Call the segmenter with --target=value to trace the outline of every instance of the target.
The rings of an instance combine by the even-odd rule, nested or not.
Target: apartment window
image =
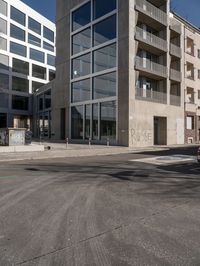
[[[33,45],[40,47],[41,47],[41,39],[40,39],[33,35],[29,33],[28,36],[28,42]]]
[[[186,121],[186,128],[189,130],[194,130],[194,116],[187,116]]]
[[[12,6],[11,7],[11,19],[15,21],[24,26],[25,26],[25,14]]]
[[[52,42],[54,42],[54,32],[46,27],[44,25],[43,30],[43,36],[47,39]]]
[[[10,26],[10,36],[13,38],[23,41],[25,41],[25,31],[18,27],[12,24]]]
[[[17,95],[13,95],[12,98],[12,109],[19,110],[21,110],[28,111],[29,107],[29,97],[19,96]]]
[[[9,75],[1,73],[0,74],[0,89],[8,90],[9,88]]]
[[[27,53],[27,48],[25,46],[12,42],[10,42],[10,52],[21,56],[26,57]]]
[[[72,107],[71,112],[71,127],[72,139],[83,139],[83,106],[75,106],[77,107]]]
[[[43,42],[43,48],[50,51],[54,52],[54,46],[46,42]]]
[[[7,4],[4,0],[0,0],[0,13],[4,15],[5,16],[7,16]]]
[[[116,44],[112,44],[112,45],[102,48],[93,52],[93,72],[96,72],[101,71],[115,67],[116,67]]]
[[[72,99],[71,99],[73,103],[76,102],[85,101],[90,99],[90,79],[85,79],[87,80],[83,80],[78,82],[74,82],[72,85],[72,91],[71,95]]]
[[[72,64],[72,78],[76,78],[86,75],[90,74],[90,54],[86,54],[86,55],[81,56],[77,58],[73,59]]]
[[[91,19],[91,2],[88,2],[72,13],[72,30],[74,31],[90,23]]]
[[[51,55],[48,54],[47,57],[47,64],[51,66],[55,66],[55,56]]]
[[[3,70],[9,70],[9,57],[5,55],[1,54],[0,55],[0,69]]]
[[[40,83],[35,81],[32,81],[32,93],[34,93],[40,88],[45,85],[44,83]]]
[[[45,109],[47,109],[51,108],[51,90],[50,90],[44,93],[44,103]]]
[[[6,51],[7,51],[7,40],[5,38],[1,37],[0,38],[0,49]]]
[[[198,99],[200,99],[200,90],[198,90]]]
[[[28,28],[38,34],[41,34],[41,24],[35,20],[30,17],[28,19]]]
[[[86,50],[90,48],[91,46],[91,29],[89,28],[77,34],[72,37],[72,44],[73,48],[72,49],[72,53],[75,54]]]
[[[116,16],[114,15],[94,25],[93,30],[93,38],[94,36],[93,45],[95,46],[103,43],[116,38]]]
[[[103,140],[107,140],[107,138],[112,139],[116,139],[116,102],[114,101],[110,101],[112,102],[105,102],[100,104],[100,125],[101,139]]]
[[[4,93],[0,92],[0,104],[1,108],[8,108],[9,104],[9,95],[6,93]],[[1,122],[1,115],[0,117],[0,124]]]
[[[0,19],[0,32],[6,35],[7,33],[7,21],[1,18]]]
[[[46,68],[36,65],[33,64],[32,67],[32,76],[38,78],[46,80]]]
[[[96,19],[116,9],[116,0],[94,0],[94,6],[93,15],[94,19]]]
[[[27,93],[29,93],[29,80],[17,77],[12,77],[12,89],[13,91],[17,91]]]
[[[56,75],[56,74],[54,70],[49,70],[49,81],[51,81],[55,79]]]
[[[98,99],[108,97],[112,97],[116,96],[116,72],[112,73],[111,73],[95,77],[94,79],[93,77],[93,97],[94,99]]]
[[[34,49],[30,48],[30,58],[34,60],[39,62],[44,63],[44,53]]]
[[[13,58],[13,66],[12,71],[18,73],[23,74],[28,76],[29,74],[29,63],[25,61],[20,60],[15,58]]]

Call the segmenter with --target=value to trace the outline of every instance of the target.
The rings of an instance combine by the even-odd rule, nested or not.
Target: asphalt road
[[[140,265],[193,265],[200,265],[200,165],[195,162],[185,162],[169,165],[156,165],[139,162],[134,162],[129,160],[147,157],[166,155],[166,151],[164,152],[120,155],[97,157],[53,159],[49,160],[0,163],[0,266],[21,265],[27,266],[38,265],[52,266],[63,265],[75,266]],[[196,151],[192,149],[172,150],[167,152],[168,155],[177,154],[194,155]]]

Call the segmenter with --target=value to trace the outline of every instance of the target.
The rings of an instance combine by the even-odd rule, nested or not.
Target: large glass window
[[[91,29],[89,28],[73,36],[72,39],[73,50],[72,53],[75,54],[86,50],[90,48],[91,46]]]
[[[54,52],[54,46],[46,42],[43,42],[43,48],[50,51]]]
[[[0,19],[0,33],[2,33],[6,35],[7,33],[7,21],[1,18]]]
[[[0,74],[0,89],[3,89],[8,90],[9,88],[9,75],[1,73]]]
[[[56,75],[56,74],[54,70],[49,70],[49,81],[51,81],[55,79]]]
[[[29,33],[28,36],[28,42],[33,45],[40,47],[41,47],[41,39],[40,39],[33,35]]]
[[[10,26],[10,36],[16,39],[23,41],[25,41],[25,31],[18,27],[12,24]]]
[[[91,105],[86,105],[85,108],[85,139],[89,139],[90,137],[90,129],[91,113]]]
[[[91,2],[88,2],[88,3],[82,6],[78,9],[72,13],[72,30],[74,31],[86,25],[91,22]]]
[[[10,42],[10,52],[21,56],[26,57],[27,52],[27,48],[25,46],[12,42]]]
[[[52,42],[54,42],[54,32],[46,27],[44,25],[43,30],[43,36],[47,39]]]
[[[90,74],[90,54],[86,54],[86,55],[81,56],[72,60],[72,78],[76,78],[86,75]]]
[[[44,93],[44,101],[45,109],[51,108],[51,90],[50,90]]]
[[[35,81],[32,81],[32,93],[34,93],[41,87],[45,85],[44,83],[40,83]]]
[[[95,24],[93,29],[94,31],[93,35],[94,37],[93,43],[95,46],[103,43],[116,38],[116,17],[115,15],[110,17],[109,18],[102,21],[96,24]]]
[[[39,34],[41,34],[41,24],[35,20],[30,17],[28,19],[28,28],[33,31]]]
[[[8,108],[9,96],[7,93],[4,93],[0,92],[0,104],[1,108]],[[1,119],[1,116],[0,118]],[[1,124],[1,121],[0,122]]]
[[[98,131],[99,125],[98,127],[99,116],[99,112],[98,103],[94,104],[93,103],[92,112],[92,138],[95,140],[99,139],[98,138]]]
[[[20,96],[16,95],[13,95],[12,98],[12,109],[19,110],[25,110],[25,111],[29,109],[29,97]]]
[[[30,48],[30,58],[36,61],[44,63],[44,53],[40,51]]]
[[[7,114],[5,113],[0,113],[0,128],[6,128],[7,126]],[[2,106],[1,103],[1,97],[2,97],[0,93],[0,106]]]
[[[29,75],[29,63],[25,61],[20,60],[15,58],[13,58],[13,66],[12,71],[15,72],[27,75]]]
[[[7,70],[9,69],[9,57],[5,55],[1,54],[0,55],[0,69]]]
[[[12,77],[12,90],[17,91],[23,92],[25,93],[29,93],[29,80],[17,77]]]
[[[101,116],[100,124],[101,132],[101,138],[102,140],[106,140],[107,138],[112,139],[116,139],[116,102],[114,101],[110,101],[112,102],[107,102],[101,103],[101,112],[100,110]]]
[[[83,106],[75,106],[77,107],[72,107],[71,112],[71,135],[72,139],[83,139]]]
[[[94,4],[93,15],[94,19],[96,19],[116,9],[116,0],[94,0]]]
[[[11,7],[11,19],[12,19],[22,25],[25,26],[25,14],[12,6]]]
[[[0,0],[0,13],[4,15],[5,16],[7,16],[7,4],[4,0]]]
[[[113,45],[107,46],[105,47],[97,50],[93,52],[93,72],[96,72],[101,71],[115,67],[116,67],[116,44],[111,44]]]
[[[47,57],[47,64],[51,66],[55,66],[55,56],[51,55],[48,54]]]
[[[98,99],[108,97],[112,97],[116,96],[116,72],[112,73],[111,73],[103,75],[93,78],[93,97],[94,99]]]
[[[32,67],[32,76],[38,78],[46,80],[46,68],[36,65],[33,64]]]
[[[72,98],[72,102],[76,102],[85,101],[90,99],[90,79],[85,79],[87,80],[83,80],[78,82],[74,82],[72,85],[72,94],[71,92]]]
[[[7,40],[5,38],[1,37],[0,38],[0,49],[1,49],[6,51],[7,49]]]

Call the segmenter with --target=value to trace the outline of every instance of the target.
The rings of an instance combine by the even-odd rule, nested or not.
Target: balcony
[[[136,31],[135,36],[136,40],[140,41],[157,48],[163,51],[167,52],[167,44],[166,40],[163,39],[158,37],[157,36],[146,31],[138,27],[136,27]]]
[[[174,31],[179,34],[181,34],[181,24],[177,23],[175,19],[171,18],[170,21],[170,29]]]
[[[135,6],[136,10],[137,10],[154,19],[164,25],[167,26],[167,14],[160,9],[156,7],[150,3],[145,0],[136,0],[136,4]]]
[[[170,79],[175,81],[180,82],[182,81],[181,74],[181,72],[173,69],[170,69]]]
[[[156,63],[148,59],[139,57],[136,57],[135,66],[136,69],[148,73],[152,74],[156,76],[167,78],[167,67],[163,65]]]
[[[181,96],[174,95],[170,94],[170,105],[179,106],[181,106]]]
[[[141,88],[136,88],[136,99],[148,101],[153,102],[165,104],[167,103],[167,95],[166,93],[152,90],[148,90]]]
[[[182,56],[182,49],[179,47],[171,43],[170,46],[170,54],[177,57],[181,58]]]

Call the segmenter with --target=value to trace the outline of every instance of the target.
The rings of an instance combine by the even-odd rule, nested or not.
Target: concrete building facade
[[[55,24],[50,21],[22,2],[18,0],[0,0],[0,127],[26,127],[31,128],[33,111],[32,93],[36,91],[44,84],[55,78]]]

